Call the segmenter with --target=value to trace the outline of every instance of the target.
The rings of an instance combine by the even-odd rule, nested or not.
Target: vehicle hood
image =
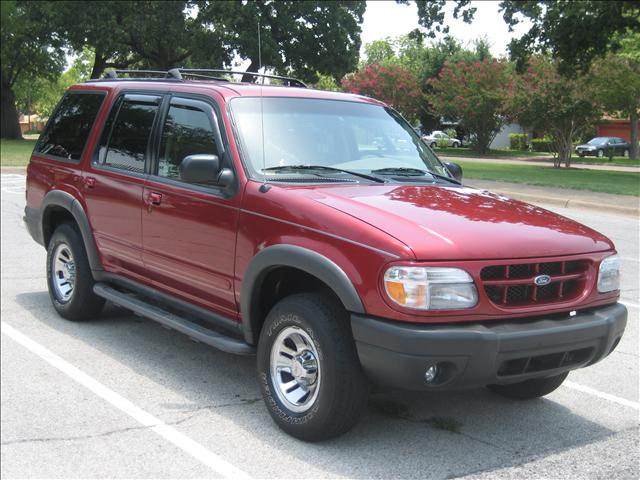
[[[360,185],[350,186],[325,186],[313,189],[300,189],[315,201],[338,210],[369,224],[396,238],[408,246],[419,260],[451,260],[521,258],[579,254],[613,249],[613,244],[606,237],[587,227],[564,217],[538,207],[485,191],[466,187],[425,185]]]

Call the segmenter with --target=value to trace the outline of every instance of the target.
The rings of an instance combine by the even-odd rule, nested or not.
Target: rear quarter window
[[[80,161],[83,152],[90,132],[106,95],[106,92],[93,92],[83,91],[81,92],[68,92],[59,103],[35,146],[34,153],[50,156],[73,161]]]

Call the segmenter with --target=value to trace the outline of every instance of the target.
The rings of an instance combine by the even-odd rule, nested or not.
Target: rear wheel
[[[436,142],[432,142],[430,146],[432,149],[435,149],[437,145]]]
[[[270,414],[279,427],[292,436],[308,441],[319,441],[343,434],[355,425],[366,405],[368,389],[367,382],[360,365],[349,325],[348,314],[341,305],[331,298],[318,294],[297,294],[285,298],[276,304],[267,317],[260,336],[257,358],[262,395]]]
[[[627,149],[625,149],[623,153],[624,158],[629,158],[629,150]]]
[[[47,280],[50,299],[57,312],[63,317],[70,320],[82,320],[90,318],[98,314],[104,305],[104,300],[93,293],[94,282],[81,235],[75,227],[69,224],[61,224],[54,232],[49,243],[47,251]]]
[[[597,157],[599,158],[603,158],[604,156],[604,151],[601,149],[600,148],[597,152]]]
[[[522,400],[527,399],[532,399],[547,395],[557,389],[564,381],[567,378],[569,371],[562,374],[550,377],[532,379],[517,383],[504,385],[489,385],[488,388],[496,393],[509,398]]]

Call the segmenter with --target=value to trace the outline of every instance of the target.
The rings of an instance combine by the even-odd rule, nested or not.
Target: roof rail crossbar
[[[307,85],[298,79],[291,77],[254,72],[218,69],[182,68],[174,68],[167,71],[161,70],[110,70],[106,72],[102,78],[106,80],[120,79],[121,80],[131,80],[135,78],[142,78],[148,80],[160,80],[164,79],[179,80],[183,80],[183,76],[188,76],[219,81],[230,81],[226,78],[208,74],[239,75],[280,80],[291,86],[307,88]],[[127,75],[124,78],[119,75]],[[150,76],[155,74],[155,78]]]
[[[289,83],[289,86],[298,86],[303,88],[307,88],[306,84],[300,80],[292,77],[258,73],[259,72],[240,71],[220,69],[188,69],[180,68],[179,71],[183,74],[215,73],[242,75],[248,75],[253,77],[257,77],[281,80]]]
[[[115,79],[120,78],[119,75],[122,74],[126,74],[130,75],[134,74],[139,75],[149,75],[154,74],[169,77],[169,72],[157,70],[121,70],[115,69],[117,70],[110,70],[106,72],[103,78]]]

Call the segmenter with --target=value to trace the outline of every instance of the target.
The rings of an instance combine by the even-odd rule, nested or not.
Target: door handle
[[[160,205],[162,200],[162,193],[152,192],[149,195],[149,204],[152,205]]]
[[[96,183],[96,179],[93,177],[86,177],[84,180],[84,182],[87,188],[94,188]]]

